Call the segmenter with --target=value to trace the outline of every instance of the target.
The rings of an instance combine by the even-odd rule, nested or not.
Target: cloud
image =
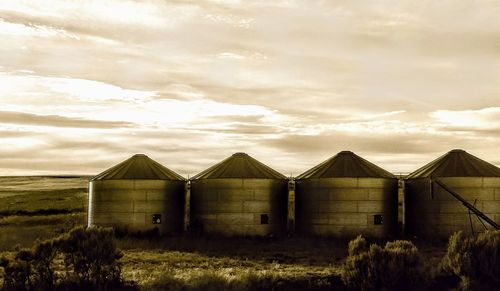
[[[26,36],[45,37],[64,37],[78,39],[77,35],[72,35],[61,29],[57,29],[50,27],[38,25],[34,25],[32,24],[26,25],[15,23],[6,22],[3,18],[0,18],[0,28],[3,34],[8,34],[16,36],[21,36],[28,37]]]
[[[489,161],[496,161],[500,127],[498,123],[499,69],[500,5],[494,1],[456,2],[421,1],[417,2],[375,1],[365,3],[338,1],[146,1],[5,1],[0,3],[1,29],[0,97],[1,101],[0,151],[11,153],[11,158],[2,162],[0,172],[10,172],[9,163],[20,173],[31,173],[30,160],[37,163],[36,171],[95,173],[137,152],[145,152],[186,174],[200,171],[236,151],[247,151],[283,172],[298,172],[343,149],[354,150],[392,171],[409,171],[454,147],[463,147]],[[58,165],[49,164],[56,157],[63,157]]]
[[[483,132],[486,130],[500,130],[500,107],[490,107],[476,110],[462,110],[458,111],[450,110],[439,110],[431,113],[430,116],[438,121],[449,130],[468,131],[478,130]]]
[[[40,115],[21,112],[5,111],[0,111],[0,123],[41,126],[61,127],[82,128],[110,128],[129,127],[133,124],[126,122],[119,122],[96,120],[89,120],[76,118],[72,118],[56,115]]]
[[[3,138],[21,137],[32,136],[36,134],[33,132],[27,132],[16,130],[4,130],[0,129],[0,137]]]

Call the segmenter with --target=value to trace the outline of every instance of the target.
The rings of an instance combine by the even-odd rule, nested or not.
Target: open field
[[[0,177],[0,215],[12,213],[15,214],[16,211],[26,212],[34,212],[51,209],[55,210],[76,211],[84,212],[87,206],[88,181],[88,177],[52,177],[37,176],[33,177]]]
[[[37,177],[0,177],[0,251],[10,250],[16,246],[30,247],[37,238],[43,239],[49,238],[66,231],[77,225],[86,224],[86,215],[88,184],[88,177]]]
[[[240,278],[250,281],[254,278],[264,279],[274,282],[294,282],[297,289],[327,289],[338,284],[339,267],[343,262],[347,253],[347,241],[330,239],[293,237],[289,238],[234,238],[183,236],[145,239],[131,238],[120,238],[117,245],[125,252],[122,261],[124,278],[138,283],[141,288],[154,290],[161,286],[199,281],[206,277],[235,282]],[[16,246],[30,247],[37,238],[46,239],[67,231],[76,225],[86,225],[87,178],[25,177],[0,177],[0,252],[9,255]],[[438,247],[416,242],[429,264],[437,264],[444,253],[445,246]]]

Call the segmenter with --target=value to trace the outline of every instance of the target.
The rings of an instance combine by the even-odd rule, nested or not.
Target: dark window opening
[[[153,214],[152,217],[152,224],[161,224],[161,214]]]
[[[269,218],[268,214],[261,214],[260,219],[261,217],[261,224],[269,224]]]
[[[374,215],[374,225],[382,225],[383,223],[383,216],[381,215]]]

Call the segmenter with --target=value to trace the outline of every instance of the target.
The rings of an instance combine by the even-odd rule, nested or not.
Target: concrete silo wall
[[[430,188],[430,179],[426,178],[410,179],[405,182],[405,198],[406,212],[405,210],[406,232],[410,234],[425,237],[441,237],[445,238],[457,231],[463,231],[467,233],[472,233],[471,222],[475,231],[484,231],[484,227],[479,221],[477,217],[472,213],[470,218],[468,209],[464,206],[450,194],[434,182],[432,194]],[[444,177],[438,179],[446,185],[497,223],[500,223],[500,178],[496,177]]]
[[[397,228],[397,219],[398,211],[397,207],[398,191],[397,179],[365,178],[321,178],[317,179],[306,179],[296,181],[296,229],[298,233],[326,236],[350,237],[362,234],[377,237],[382,237],[396,233]],[[382,224],[374,224],[376,215],[383,218]]]
[[[126,229],[132,231],[143,231],[152,229],[158,227],[161,233],[174,233],[183,231],[184,210],[185,182],[181,181],[151,180],[96,180],[90,182],[88,225],[109,226],[121,229]],[[153,224],[152,217],[157,214],[161,215],[161,224]]]
[[[227,235],[256,236],[278,235],[286,232],[288,183],[286,180],[259,179],[203,179],[191,181],[191,227],[206,233]],[[267,224],[266,218],[262,216],[268,216]]]

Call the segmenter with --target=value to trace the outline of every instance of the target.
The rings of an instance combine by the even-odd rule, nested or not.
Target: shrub
[[[443,258],[442,263],[443,269],[461,278],[461,288],[465,290],[496,290],[500,284],[500,231],[487,231],[475,237],[467,236],[460,231],[451,236],[449,240],[447,252]]]
[[[59,249],[64,256],[64,261],[66,268],[66,281],[72,284],[100,289],[107,289],[108,285],[115,285],[121,282],[121,266],[118,260],[124,255],[116,248],[116,240],[112,229],[93,227],[85,229],[84,227],[76,227],[67,234],[55,240],[55,244],[57,244]]]
[[[410,241],[400,241],[388,242],[383,248],[375,244],[369,246],[363,237],[358,237],[349,243],[349,254],[342,268],[341,275],[341,279],[347,287],[356,290],[417,290],[424,289],[423,283],[423,268],[417,248]]]
[[[0,258],[0,265],[4,270],[4,290],[83,290],[96,289],[101,290],[129,288],[127,289],[136,289],[133,285],[123,282],[119,260],[123,255],[116,247],[116,241],[112,229],[100,228],[87,228],[79,227],[72,230],[67,234],[48,241],[37,241],[34,247],[30,250],[19,250],[12,261],[6,258]],[[62,257],[65,264],[65,269],[57,278],[53,266],[56,256]]]
[[[33,258],[32,263],[37,288],[44,290],[50,290],[54,289],[55,277],[54,273],[53,262],[57,254],[57,250],[54,246],[53,241],[50,240],[46,241],[37,241],[32,251]]]
[[[356,238],[357,239],[351,240],[348,244],[348,252],[349,256],[352,256],[357,255],[368,250],[368,245],[365,239],[360,235]]]
[[[4,284],[3,289],[8,290],[50,290],[54,289],[54,278],[53,261],[57,253],[51,241],[45,241],[43,242],[37,241],[33,249],[29,250],[26,249],[18,251],[13,260],[2,258],[0,261],[0,267],[4,267]]]
[[[28,250],[20,250],[15,256],[14,260],[10,260],[4,257],[0,258],[0,267],[3,267],[4,271],[4,279],[3,290],[33,290],[36,282],[33,282],[33,275],[31,262],[33,257],[31,252]]]

